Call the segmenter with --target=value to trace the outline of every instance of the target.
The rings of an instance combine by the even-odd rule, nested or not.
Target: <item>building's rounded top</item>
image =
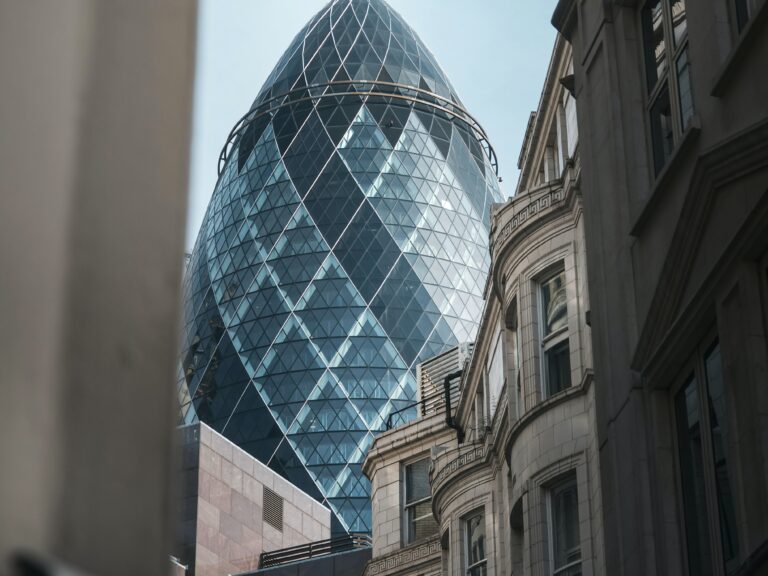
[[[358,81],[385,81],[421,89],[436,94],[461,106],[458,96],[432,54],[398,13],[381,0],[333,0],[312,18],[294,39],[266,81],[254,103],[254,108],[272,98],[300,88],[326,85],[331,82]]]
[[[314,16],[295,38],[267,79],[249,111],[234,127],[222,150],[219,161],[219,173],[223,170],[232,148],[248,127],[251,131],[251,137],[255,141],[272,116],[282,108],[292,108],[299,111],[308,109],[317,104],[318,110],[331,110],[364,96],[369,102],[408,108],[430,109],[450,122],[458,121],[474,136],[466,141],[481,166],[486,162],[482,158],[484,153],[494,172],[498,174],[497,159],[483,128],[467,111],[432,54],[401,16],[382,0],[334,0]]]

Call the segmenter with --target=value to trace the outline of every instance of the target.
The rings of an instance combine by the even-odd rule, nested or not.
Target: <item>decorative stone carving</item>
[[[564,201],[565,197],[565,191],[561,186],[532,199],[528,204],[524,206],[509,219],[499,232],[494,242],[494,249],[504,242],[521,226],[532,219],[536,219]]]
[[[482,461],[485,455],[485,445],[480,445],[469,451],[463,453],[443,466],[431,477],[432,489],[434,495],[442,485],[450,478],[463,471],[468,467],[473,465],[478,462]]]
[[[404,549],[383,557],[373,559],[367,566],[363,576],[386,576],[399,573],[409,567],[435,561],[439,561],[441,550],[439,535],[435,536],[411,547]],[[419,569],[423,571],[423,566]]]

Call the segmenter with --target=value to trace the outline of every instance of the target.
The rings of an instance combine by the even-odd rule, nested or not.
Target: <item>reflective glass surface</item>
[[[720,347],[717,342],[705,357],[705,365],[709,406],[709,421],[714,462],[721,544],[726,573],[731,574],[738,568],[738,554],[739,548],[735,496],[733,489],[733,464],[729,448],[729,418]]]
[[[551,529],[553,560],[553,574],[571,576],[581,575],[581,561],[577,489],[575,477],[552,490],[551,497]]]
[[[470,576],[485,576],[487,568],[484,561],[486,557],[485,544],[485,518],[482,512],[465,520],[467,565],[467,574]]]
[[[648,88],[649,93],[653,90],[658,80],[663,74],[667,67],[667,49],[664,37],[664,18],[663,14],[664,6],[662,0],[649,0],[644,6],[642,14],[643,31],[645,48],[646,72]],[[683,23],[685,14],[683,10]]]
[[[414,403],[416,364],[458,343],[473,340],[482,309],[482,292],[488,265],[489,205],[501,201],[491,150],[430,53],[406,23],[381,0],[335,0],[318,13],[299,34],[273,70],[250,110],[233,132],[220,161],[220,175],[187,270],[179,394],[184,422],[204,421],[334,510],[337,530],[370,531],[370,486],[359,469],[375,432],[384,429],[388,415]]]
[[[565,286],[565,273],[561,272],[541,284],[542,294],[542,307],[544,318],[544,335],[545,337],[567,326],[567,298]]]
[[[712,575],[712,567],[705,492],[704,467],[702,453],[702,435],[699,404],[699,396],[696,379],[693,376],[675,396],[675,406],[684,510],[685,532],[687,543],[689,575]]]

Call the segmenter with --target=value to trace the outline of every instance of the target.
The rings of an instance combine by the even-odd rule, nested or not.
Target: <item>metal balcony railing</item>
[[[370,534],[351,534],[269,552],[263,552],[260,556],[259,569],[267,568],[333,554],[372,547],[372,540]]]
[[[441,391],[423,398],[418,401],[390,413],[386,422],[386,430],[390,430],[413,420],[407,416],[407,412],[417,408],[417,413],[419,417],[424,417],[430,415],[441,413],[445,410],[445,392]],[[451,402],[454,407],[458,404],[460,379],[456,378],[452,383],[450,387]]]

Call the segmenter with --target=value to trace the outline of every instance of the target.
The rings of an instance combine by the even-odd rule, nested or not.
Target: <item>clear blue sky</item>
[[[436,57],[468,109],[483,125],[498,155],[503,193],[512,194],[517,180],[517,160],[530,111],[536,108],[555,36],[550,20],[556,0],[387,0],[413,28]],[[191,251],[216,181],[218,155],[233,125],[247,111],[267,76],[295,35],[312,16],[326,4],[328,0],[200,0],[197,65],[186,248]]]

